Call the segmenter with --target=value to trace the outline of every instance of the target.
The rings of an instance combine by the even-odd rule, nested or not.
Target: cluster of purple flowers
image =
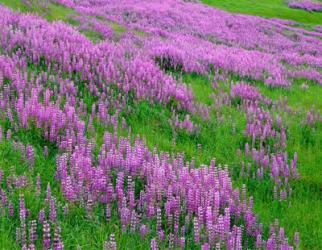
[[[192,134],[197,131],[197,127],[191,120],[191,119],[190,115],[186,115],[182,121],[180,120],[178,115],[174,115],[170,121],[170,123],[173,127],[174,129],[178,128],[184,130],[190,134]]]
[[[94,161],[94,142],[86,138],[86,126],[82,118],[92,115],[93,119],[104,114],[102,109],[94,107],[91,115],[81,104],[83,99],[76,95],[76,86],[67,81],[58,81],[54,90],[43,87],[56,79],[40,72],[38,76],[27,78],[25,54],[18,50],[15,54],[20,54],[21,58],[0,57],[0,70],[3,78],[12,81],[10,85],[1,84],[1,112],[10,117],[10,112],[17,114],[17,120],[13,119],[14,130],[30,128],[31,123],[41,130],[45,139],[57,145],[60,153],[57,159],[56,179],[60,184],[63,195],[68,202],[83,204],[90,219],[94,205],[105,204],[108,219],[112,204],[116,204],[116,212],[124,230],[145,233],[153,228],[143,223],[146,219],[158,221],[157,241],[151,243],[156,248],[159,241],[168,240],[168,245],[185,247],[185,238],[188,231],[193,230],[195,244],[201,244],[205,247],[225,247],[229,249],[242,249],[242,236],[256,237],[259,245],[269,249],[277,244],[291,250],[286,238],[278,239],[273,233],[267,241],[261,239],[263,232],[254,214],[252,200],[247,201],[245,189],[241,197],[239,189],[234,189],[227,169],[216,165],[214,160],[209,167],[202,166],[196,170],[191,163],[185,161],[183,155],[172,156],[167,153],[160,154],[150,151],[139,138],[132,146],[129,140],[105,131],[102,145],[98,157],[98,161]],[[42,226],[42,244],[44,249],[62,249],[61,232],[57,217],[58,207],[56,199],[52,194],[50,184],[48,184],[44,200],[45,208],[40,208],[38,218],[28,212],[24,197],[20,198],[19,208],[20,224],[17,228],[17,242],[24,248],[34,248],[36,225]],[[135,179],[139,179],[143,184],[139,197],[135,195]],[[41,180],[38,176],[35,189],[40,191]],[[115,241],[111,235],[109,247],[115,248]],[[116,174],[116,185],[113,184],[112,171]],[[8,193],[4,190],[2,196],[6,201]],[[240,220],[244,221],[244,228],[237,224]],[[169,232],[165,231],[166,227],[174,229]],[[62,106],[61,98],[66,100]],[[64,208],[64,213],[68,214],[68,210]],[[27,158],[33,159],[29,153]],[[30,231],[30,238],[26,236]],[[4,206],[10,206],[7,202]],[[185,218],[184,222],[179,218]]]
[[[288,6],[291,8],[301,9],[309,11],[314,11],[321,12],[322,10],[322,5],[321,3],[309,0],[291,0],[288,2]]]
[[[70,17],[69,18],[79,23],[79,25],[75,26],[79,31],[84,32],[98,32],[96,33],[101,35],[100,36],[101,40],[105,40],[112,39],[114,34],[114,32],[112,28],[107,25],[102,21],[98,20],[95,18],[88,17],[86,16],[70,15]]]
[[[265,81],[268,85],[289,86],[289,73],[279,61],[291,55],[276,56],[283,46],[292,48],[293,56],[300,61],[292,66],[297,67],[310,61],[310,71],[320,64],[317,35],[311,32],[309,37],[300,30],[293,30],[304,41],[296,43],[282,35],[283,29],[292,29],[285,24],[253,17],[236,17],[236,21],[230,21],[229,14],[194,4],[172,1],[147,1],[139,8],[132,4],[136,1],[115,1],[111,4],[104,0],[80,1],[55,0],[89,16],[102,16],[106,19],[121,23],[131,30],[142,29],[150,39],[139,38],[127,33],[117,44],[110,41],[109,34],[104,42],[94,45],[74,29],[62,23],[50,24],[39,18],[29,15],[20,15],[1,7],[0,25],[1,47],[4,55],[0,55],[0,117],[8,121],[10,128],[0,129],[0,140],[11,140],[18,130],[38,129],[46,141],[58,148],[55,176],[66,204],[60,204],[52,193],[51,182],[47,184],[46,193],[42,192],[42,179],[37,173],[32,184],[36,195],[44,203],[36,214],[31,214],[22,195],[19,200],[19,209],[12,200],[11,193],[27,186],[26,176],[5,175],[0,171],[0,184],[6,181],[10,190],[0,187],[1,206],[12,220],[19,218],[16,234],[18,244],[24,249],[34,249],[41,228],[42,248],[59,250],[65,248],[62,240],[59,214],[69,215],[69,204],[82,206],[90,220],[93,215],[94,207],[103,207],[107,222],[111,219],[112,213],[118,217],[124,232],[140,233],[143,238],[151,231],[155,234],[150,249],[157,249],[161,241],[170,248],[177,247],[184,249],[191,243],[186,236],[192,231],[194,244],[206,249],[241,249],[245,246],[244,237],[253,237],[258,249],[292,249],[282,228],[276,223],[271,226],[269,237],[265,240],[263,229],[254,214],[252,198],[247,199],[246,188],[234,189],[227,167],[218,166],[214,160],[207,166],[195,167],[193,161],[187,162],[183,154],[173,155],[150,150],[139,137],[131,144],[131,138],[118,137],[117,132],[119,126],[127,127],[126,123],[120,120],[119,113],[126,110],[126,103],[133,92],[135,100],[145,99],[166,104],[176,101],[180,109],[201,113],[204,119],[209,119],[209,110],[202,106],[196,106],[190,89],[162,71],[154,61],[158,59],[161,67],[189,72],[207,73],[212,66],[247,77]],[[222,95],[215,105],[231,104],[231,98],[240,98],[247,117],[245,136],[251,140],[252,151],[246,143],[244,152],[259,165],[258,176],[263,175],[263,169],[270,168],[270,174],[279,186],[292,176],[296,176],[297,155],[290,164],[285,150],[286,136],[285,129],[280,119],[275,122],[266,107],[267,103],[256,88],[240,82],[232,88],[231,95]],[[18,149],[32,172],[36,161],[34,147],[17,142],[12,145]],[[175,126],[193,133],[196,128],[188,113],[182,122],[175,116]],[[222,29],[218,30],[199,18],[202,13],[223,24]],[[253,29],[252,39],[245,34],[241,39],[234,33],[246,33],[244,24],[250,24]],[[96,142],[97,132],[95,126],[96,121],[105,131],[100,144]],[[91,22],[99,32],[104,32],[103,23],[85,18],[84,25]],[[105,249],[116,249],[115,237],[112,233],[105,245]],[[87,92],[95,99],[89,108],[86,103],[85,96]],[[185,13],[193,7],[197,7],[191,20]],[[37,72],[29,73],[27,64],[40,68]],[[177,17],[180,22],[163,19],[164,15]],[[49,156],[48,147],[43,147],[44,157]],[[156,229],[152,226],[148,221],[156,221]],[[175,4],[178,8],[169,9],[170,4]],[[115,132],[107,132],[107,128],[112,128]],[[272,34],[268,36],[260,28]],[[272,139],[273,149],[268,147]],[[298,234],[294,245],[298,246]],[[115,86],[122,92],[117,92]]]
[[[321,66],[321,33],[317,31],[309,31],[296,27],[293,22],[274,19],[269,20],[253,16],[235,15],[199,4],[176,0],[156,1],[140,1],[130,0],[125,2],[121,1],[94,0],[94,1],[83,0],[76,3],[56,0],[60,3],[73,8],[78,12],[86,16],[99,17],[103,19],[115,22],[125,27],[136,39],[140,41],[141,53],[158,61],[163,68],[202,73],[208,72],[213,68],[217,68],[243,76],[264,81],[267,85],[288,87],[292,84],[290,78],[308,78],[322,84],[321,74],[319,70]],[[144,37],[134,36],[137,30],[144,32]],[[285,67],[285,61],[291,67]]]
[[[193,96],[191,91],[185,85],[178,83],[171,77],[164,74],[155,64],[151,59],[141,56],[135,51],[137,50],[129,40],[125,40],[119,44],[105,43],[95,46],[71,27],[62,23],[58,23],[50,24],[43,20],[34,16],[16,14],[1,6],[1,16],[0,23],[2,40],[1,45],[5,52],[10,54],[13,49],[20,48],[19,52],[27,58],[37,65],[44,59],[48,65],[56,61],[57,70],[69,73],[71,75],[75,72],[81,75],[82,80],[87,81],[93,95],[100,95],[98,88],[104,89],[109,85],[116,85],[126,93],[133,91],[138,99],[144,98],[153,101],[158,101],[162,103],[167,103],[172,99],[177,101],[179,107],[192,111],[193,109]]]
[[[322,123],[322,114],[321,116],[320,112],[316,111],[314,109],[310,110],[307,114],[306,121],[305,119],[303,123],[308,125],[312,127],[315,127],[317,124]]]
[[[274,195],[276,197],[275,193],[278,191],[282,193],[282,199],[286,199],[287,196],[285,190],[289,190],[290,195],[291,193],[289,183],[289,179],[299,179],[299,174],[297,168],[297,154],[294,152],[294,158],[290,161],[286,149],[287,136],[286,128],[281,117],[277,116],[275,120],[267,106],[267,104],[271,104],[268,99],[266,102],[260,102],[259,100],[247,99],[247,95],[243,98],[246,99],[242,104],[244,108],[247,119],[247,123],[245,131],[245,135],[249,138],[251,142],[245,144],[245,155],[253,160],[253,162],[257,168],[255,174],[260,179],[262,179],[266,171],[275,182]],[[249,175],[249,165],[247,170],[243,162],[242,164],[241,175]],[[260,93],[255,91],[256,92],[260,97]]]
[[[262,99],[262,97],[260,93],[257,88],[254,87],[245,83],[239,83],[235,85],[234,85],[231,90],[231,97],[234,98],[239,98],[245,101],[247,100],[254,101],[261,101]]]

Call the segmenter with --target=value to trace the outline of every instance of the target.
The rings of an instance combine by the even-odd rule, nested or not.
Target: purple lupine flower
[[[174,245],[174,237],[173,233],[170,233],[169,236],[169,249],[173,249]]]
[[[185,249],[185,237],[181,237],[180,240],[180,247],[181,249]]]
[[[108,245],[108,249],[113,250],[117,250],[117,245],[115,239],[115,235],[113,234],[111,234],[109,240]]]
[[[48,202],[50,202],[52,198],[51,195],[51,190],[50,183],[48,183],[47,186],[46,193],[46,197],[45,201]]]
[[[132,211],[131,216],[131,232],[134,233],[136,231],[137,227],[137,216],[135,211]]]
[[[106,206],[105,212],[106,218],[108,221],[111,217],[111,211],[112,213],[111,208],[111,207],[108,203]]]
[[[194,218],[193,222],[194,234],[194,239],[196,243],[199,243],[200,239],[199,229],[200,231],[199,224],[197,218]]]
[[[68,216],[69,212],[69,207],[67,203],[63,206],[63,212],[64,216]]]
[[[257,249],[261,249],[262,247],[262,239],[261,234],[258,234],[256,238],[256,247]]]
[[[9,217],[13,217],[14,215],[14,204],[11,202],[10,201],[8,206],[9,210]]]
[[[34,244],[37,239],[37,223],[34,219],[33,221],[32,219],[29,232],[29,240],[30,244]]]
[[[157,230],[160,231],[162,230],[162,222],[161,213],[161,209],[159,208],[157,208]]]
[[[35,159],[34,150],[32,146],[30,145],[28,145],[26,149],[27,159],[29,163],[29,167],[32,168],[33,168],[33,167],[35,163]]]
[[[165,233],[164,230],[160,230],[159,232],[158,230],[158,238],[161,240],[159,241],[164,241],[165,237]]]
[[[51,239],[50,230],[50,226],[48,222],[46,221],[44,221],[43,224],[43,249],[50,249],[51,245]]]
[[[43,209],[42,208],[39,212],[38,219],[39,223],[43,224],[43,223],[45,220],[45,210]]]
[[[297,249],[299,249],[300,241],[299,232],[295,232],[294,237],[294,244]]]
[[[8,129],[7,132],[6,136],[6,140],[10,141],[9,140],[11,139],[12,135],[11,129]]]
[[[148,233],[148,229],[146,225],[142,224],[140,227],[140,234],[143,239],[144,239],[147,233]]]
[[[155,239],[152,239],[151,241],[151,245],[150,249],[153,250],[158,250],[158,248],[159,250],[158,245]]]
[[[53,223],[55,223],[57,219],[56,203],[56,199],[52,197],[50,201],[49,217],[49,220]]]
[[[20,228],[20,241],[22,242],[20,242],[23,247],[27,242],[27,230],[25,221],[21,221]]]
[[[26,208],[25,205],[25,201],[23,196],[22,195],[19,199],[19,209],[20,221],[21,223],[25,223],[26,218],[27,214]]]
[[[92,214],[93,208],[93,201],[91,197],[89,197],[86,204],[86,208],[87,216],[90,218]]]
[[[287,196],[287,194],[285,190],[281,190],[280,195],[280,199],[281,201],[286,200]]]
[[[20,227],[17,227],[16,230],[16,243],[19,245],[21,245],[21,234]]]
[[[63,250],[64,248],[63,242],[61,240],[61,229],[58,225],[55,229],[54,236],[54,250]]]

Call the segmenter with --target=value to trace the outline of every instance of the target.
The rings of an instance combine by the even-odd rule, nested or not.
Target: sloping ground
[[[319,49],[321,33],[303,30],[291,22],[272,21],[244,16],[239,17],[198,5],[173,1],[158,2],[144,1],[103,4],[107,1],[79,1],[77,5],[70,1],[63,1],[70,9],[53,3],[45,8],[49,22],[55,17],[72,24],[75,28],[59,23],[50,24],[38,18],[16,14],[1,8],[1,127],[2,141],[0,149],[2,161],[1,203],[3,208],[1,246],[12,249],[34,244],[38,247],[61,249],[62,244],[68,249],[102,249],[104,242],[109,240],[106,249],[114,249],[115,244],[121,249],[151,249],[184,246],[189,249],[216,247],[238,249],[242,247],[275,249],[281,245],[286,249],[293,244],[293,233],[300,232],[301,248],[320,249],[321,241],[321,149],[322,141],[320,112],[322,111],[320,77],[321,57]],[[9,1],[10,7],[28,10],[18,1]],[[199,21],[202,15],[219,18],[208,23]],[[197,10],[192,19],[182,13]],[[249,29],[238,31],[244,23],[252,25]],[[301,78],[289,72],[302,70]],[[264,61],[279,68],[262,66]],[[172,20],[180,20],[180,30]],[[90,41],[77,31],[82,32],[97,44]],[[32,11],[39,12],[39,8],[34,4]],[[34,219],[38,231],[36,240],[35,233]],[[276,80],[270,80],[266,71]],[[276,224],[269,230],[270,223]],[[241,35],[248,32],[250,36]]]
[[[313,13],[298,9],[290,9],[287,4],[287,1],[281,0],[264,0],[260,1],[244,0],[237,1],[229,0],[222,1],[218,0],[202,0],[203,3],[226,10],[231,12],[238,13],[261,16],[268,18],[278,18],[297,21],[301,25],[306,24],[310,26],[321,25],[322,23],[322,13],[313,12]]]

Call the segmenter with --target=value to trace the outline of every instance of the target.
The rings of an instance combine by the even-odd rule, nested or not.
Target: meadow
[[[285,1],[235,1],[127,0],[0,0],[0,249],[287,249],[322,249],[322,13],[305,5],[294,8]]]

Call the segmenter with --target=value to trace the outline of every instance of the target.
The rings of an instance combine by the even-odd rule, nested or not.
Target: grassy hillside
[[[318,25],[322,25],[322,13],[313,12],[313,13],[302,10],[294,9],[290,9],[287,5],[286,0],[264,0],[260,1],[252,0],[239,0],[241,1],[227,0],[223,1],[219,0],[202,0],[202,2],[211,6],[217,7],[221,9],[235,13],[239,13],[260,16],[268,18],[278,18],[292,20],[296,21],[300,23],[307,24],[311,26]]]
[[[228,165],[235,187],[247,186],[248,195],[254,197],[254,209],[267,234],[269,225],[276,217],[285,230],[291,242],[295,232],[299,231],[301,236],[301,249],[322,249],[322,179],[321,163],[322,159],[322,123],[311,129],[302,124],[311,108],[318,112],[322,112],[322,88],[315,82],[303,79],[295,81],[290,89],[271,88],[258,81],[250,81],[252,85],[257,86],[262,95],[276,103],[285,101],[293,111],[267,109],[283,117],[286,124],[288,137],[286,151],[290,154],[298,152],[300,179],[291,183],[294,194],[286,201],[273,200],[272,193],[273,182],[268,177],[260,182],[250,176],[240,177],[241,162],[248,160],[236,152],[243,149],[242,144],[245,140],[246,116],[235,104],[224,106],[212,112],[210,121],[204,121],[196,114],[191,119],[200,126],[197,134],[192,135],[183,131],[174,132],[168,121],[172,119],[172,109],[158,103],[153,104],[143,101],[126,103],[131,109],[130,114],[124,113],[120,115],[131,129],[131,133],[122,127],[118,127],[120,135],[130,136],[133,141],[137,135],[141,136],[152,151],[155,146],[161,152],[179,153],[184,152],[187,160],[195,160],[197,166],[210,163],[213,158],[221,165]],[[101,207],[96,207],[98,213],[89,220],[82,208],[76,205],[70,207],[69,215],[66,220],[61,210],[58,216],[62,222],[61,226],[64,230],[62,234],[66,249],[76,249],[78,245],[83,249],[100,249],[110,233],[114,232],[120,249],[143,249],[150,248],[151,234],[142,240],[139,234],[122,233],[120,222],[115,215],[110,222],[103,224],[104,216],[100,211]],[[264,0],[260,1],[244,0],[235,1],[225,0],[203,0],[203,3],[236,13],[255,15],[271,18],[291,19],[310,27],[322,24],[322,14],[289,9],[283,1],[275,0]],[[29,173],[28,178],[35,179],[36,173],[40,174],[44,183],[55,183],[55,161],[58,153],[56,148],[46,141],[38,130],[27,132],[23,130],[14,133],[13,138],[35,147],[36,162],[35,167],[36,171]],[[230,95],[232,82],[237,83],[240,78],[230,74],[227,79],[218,82],[218,88],[212,88],[213,82],[209,80],[213,75],[188,74],[177,71],[166,72],[191,87],[197,103],[209,106],[214,105],[214,97],[219,99],[222,94]],[[21,155],[14,148],[11,142],[6,141],[0,144],[0,166],[7,174],[11,171],[26,172],[28,168],[22,162]],[[71,18],[71,14],[78,15],[74,10],[55,4],[50,4],[46,13],[34,5],[31,11],[44,17],[50,22],[59,20],[78,26]],[[0,249],[19,249],[14,239],[15,229],[12,221],[0,216],[0,240]],[[38,202],[31,187],[27,187],[23,192],[27,202],[35,211],[44,204]],[[19,0],[0,0],[1,3],[17,11],[27,11],[26,6]],[[98,123],[94,124],[97,144],[101,146],[105,128]],[[82,95],[89,108],[97,100],[85,91]],[[59,185],[52,186],[52,191],[58,198],[60,202],[64,202]],[[123,33],[127,30],[117,23],[110,23],[115,32]],[[99,42],[95,32],[83,32],[92,41]],[[39,74],[39,69],[30,64],[28,70],[34,74]],[[49,149],[49,157],[44,157],[42,148],[45,144]],[[83,83],[76,77],[72,79],[80,89]],[[0,122],[4,128],[9,128],[5,119]],[[308,85],[307,90],[303,90],[303,84]],[[152,221],[153,228],[157,222]],[[47,190],[44,185],[41,190]],[[162,250],[166,246],[161,244]]]

